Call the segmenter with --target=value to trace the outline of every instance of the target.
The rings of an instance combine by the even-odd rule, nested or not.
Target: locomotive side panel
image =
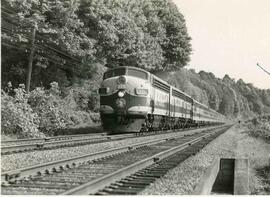
[[[168,110],[169,102],[169,94],[163,91],[153,87],[153,91],[154,99],[153,98],[154,104],[154,109],[152,114],[157,115],[165,116],[169,116],[169,108]]]

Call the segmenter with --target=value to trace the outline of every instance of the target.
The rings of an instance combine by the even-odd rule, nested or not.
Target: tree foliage
[[[179,12],[174,4],[166,0],[155,1],[151,0],[146,1],[142,0],[138,1],[132,0],[127,1],[125,0],[82,0],[79,16],[86,26],[89,27],[88,36],[96,40],[97,55],[99,58],[106,57],[106,66],[111,67],[122,65],[140,67],[149,70],[174,70],[184,66],[189,60],[189,56],[191,49],[189,42],[190,38],[187,33],[183,16]]]
[[[200,102],[221,113],[229,117],[234,118],[246,118],[251,117],[258,114],[270,113],[270,107],[269,103],[270,95],[270,90],[261,90],[255,87],[251,84],[247,84],[241,79],[237,81],[231,78],[227,75],[224,76],[223,79],[216,78],[213,73],[209,73],[204,71],[197,73],[193,70],[182,69],[176,72],[163,72],[157,73],[158,76],[167,81],[174,86],[185,92]]]
[[[2,46],[6,53],[3,53],[2,59],[4,84],[10,81],[17,85],[24,82],[26,73],[25,71],[29,56],[31,37],[31,32],[36,28],[34,61],[33,62],[33,78],[32,88],[42,85],[48,86],[53,81],[58,81],[60,85],[69,86],[78,78],[91,78],[94,65],[100,63],[108,67],[121,66],[134,66],[143,68],[151,71],[164,70],[176,70],[186,65],[189,60],[189,56],[191,51],[190,41],[183,16],[172,2],[168,0],[74,0],[29,0],[25,1],[17,0],[1,0],[3,14],[2,15]],[[14,57],[10,61],[10,56]],[[65,80],[58,80],[61,78]]]
[[[94,40],[86,36],[84,25],[78,18],[76,13],[79,5],[77,1],[69,1],[35,0],[23,1],[13,0],[9,1],[5,0],[1,1],[2,7],[2,46],[5,52],[2,56],[3,74],[4,82],[11,81],[15,84],[24,83],[26,66],[28,62],[29,51],[33,49],[30,45],[32,38],[31,33],[35,27],[36,31],[34,52],[33,69],[33,81],[32,88],[43,84],[48,87],[51,81],[46,81],[47,78],[51,78],[52,74],[58,80],[64,75],[67,81],[71,82],[76,77],[88,77],[84,71],[93,69],[89,65],[93,63],[95,59],[94,52]],[[19,74],[19,80],[17,80],[18,71],[14,74],[11,72],[10,67],[17,70],[25,70]],[[67,82],[64,82],[64,85],[71,85]]]

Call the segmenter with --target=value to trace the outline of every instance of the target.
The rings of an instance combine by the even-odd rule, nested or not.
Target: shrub
[[[55,131],[61,129],[65,128],[69,125],[72,125],[72,123],[69,119],[68,115],[64,107],[63,101],[62,100],[60,96],[60,91],[57,83],[53,82],[52,84],[51,82],[51,88],[48,90],[44,90],[44,88],[37,88],[29,93],[29,97],[28,101],[33,110],[37,113],[40,119],[39,130],[48,135],[53,135]]]
[[[269,142],[270,142],[270,124],[269,120],[270,117],[260,118],[257,117],[252,119],[251,122],[248,123],[249,133],[251,136],[258,137],[262,138]]]
[[[96,123],[100,123],[101,119],[100,121],[100,114],[98,113],[91,113],[90,116],[93,122]]]
[[[39,121],[38,115],[32,110],[30,106],[27,102],[28,98],[22,85],[19,89],[14,89],[14,93],[15,93],[14,97],[10,96],[2,90],[1,93],[1,125],[2,133],[6,135],[15,135],[19,138],[30,137],[44,137],[44,134],[38,131]]]
[[[68,128],[80,125],[89,125],[93,124],[91,113],[93,112],[88,111],[89,91],[82,89],[71,89],[67,92],[65,97],[61,97],[61,92],[56,82],[52,82],[50,90],[44,90],[44,88],[37,88],[31,92],[30,92],[28,101],[34,111],[38,114],[40,118],[40,122],[39,129],[43,132],[49,135],[54,135],[58,131],[62,129]]]
[[[69,90],[64,98],[56,82],[52,82],[50,89],[46,90],[42,87],[38,87],[36,88],[28,94],[24,91],[24,85],[20,85],[19,89],[12,89],[12,85],[6,88],[6,92],[2,90],[2,96],[1,100],[2,106],[2,129],[4,134],[14,134],[19,136],[17,137],[39,137],[47,135],[50,136],[55,135],[59,130],[72,127],[89,126],[99,122],[99,114],[93,112],[89,110],[89,100],[91,100],[91,92],[87,91],[87,89],[79,88]]]

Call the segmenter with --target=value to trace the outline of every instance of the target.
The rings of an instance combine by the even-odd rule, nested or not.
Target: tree
[[[51,67],[56,67],[64,72],[68,75],[77,75],[81,72],[76,68],[82,61],[92,63],[94,60],[93,39],[89,38],[85,35],[83,23],[77,18],[78,1],[69,1],[35,0],[23,1],[13,0],[9,1],[5,0],[2,3],[3,15],[2,22],[4,22],[2,28],[2,36],[4,45],[13,53],[18,49],[23,49],[27,56],[31,49],[35,48],[35,52],[33,55],[34,70],[44,70],[49,71]],[[36,30],[36,35],[34,36],[35,42],[31,47],[30,44],[33,40],[30,34],[31,28],[35,23]],[[20,57],[16,58],[19,62],[23,59],[25,55]],[[5,65],[7,68],[11,65]]]
[[[184,66],[190,61],[191,45],[190,43],[191,37],[188,35],[184,17],[178,10],[176,6],[173,2],[165,0],[152,0],[153,4],[156,8],[159,18],[162,22],[166,32],[166,39],[161,45],[164,52],[164,55],[166,59],[164,67],[164,70],[176,70]]]
[[[28,74],[32,88],[38,85],[49,87],[50,81],[57,81],[61,85],[69,86],[80,78],[90,78],[96,65],[101,64],[108,67],[123,66],[133,66],[143,68],[150,71],[175,70],[185,66],[188,61],[191,50],[190,41],[187,31],[184,18],[173,3],[168,0],[58,0],[29,0],[25,1],[15,0],[1,0],[3,13],[2,22],[2,45],[8,53],[20,54],[11,61],[4,57],[2,61],[3,69],[4,82],[13,81],[14,85],[24,82],[23,78]],[[9,68],[14,68],[21,72],[11,73]],[[18,73],[20,73],[19,82],[15,81]],[[33,71],[30,67],[33,62]],[[30,65],[28,70],[26,64]]]
[[[160,70],[174,70],[179,68],[185,66],[189,59],[189,55],[191,51],[190,42],[190,38],[187,33],[183,17],[179,12],[174,4],[165,0],[154,1],[150,0],[145,1],[123,0],[83,0],[80,7],[79,17],[89,29],[87,35],[97,40],[96,46],[98,58],[106,58],[106,66],[110,67],[127,65],[140,67],[151,71]]]

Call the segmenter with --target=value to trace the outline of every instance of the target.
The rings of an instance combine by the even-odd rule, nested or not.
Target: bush
[[[100,114],[98,113],[92,113],[90,114],[91,120],[95,123],[100,123],[101,122],[100,118]]]
[[[75,125],[89,125],[93,124],[92,113],[93,108],[89,106],[92,97],[91,95],[91,91],[87,90],[83,88],[74,88],[73,86],[73,88],[69,90],[67,95],[64,100],[64,105],[66,106],[70,106],[65,110],[69,112],[68,115],[70,119],[74,124]]]
[[[91,99],[91,93],[85,89],[70,89],[64,97],[56,82],[52,82],[50,89],[46,90],[42,87],[38,87],[36,88],[28,94],[25,93],[23,84],[17,89],[12,89],[12,85],[6,88],[6,92],[2,90],[2,96],[1,100],[2,104],[2,129],[4,134],[14,134],[19,136],[17,137],[39,137],[47,135],[50,136],[57,134],[59,130],[73,127],[88,126],[99,123],[99,114],[93,112],[89,110],[89,102]]]
[[[44,137],[44,134],[38,131],[39,121],[39,119],[37,113],[33,112],[33,111],[30,106],[27,102],[28,98],[27,95],[24,90],[23,87],[21,87],[17,89],[14,89],[14,93],[15,93],[14,97],[10,96],[6,93],[3,91],[1,91],[1,125],[2,133],[6,135],[15,135],[19,138],[30,137]]]
[[[65,106],[63,101],[60,96],[60,91],[57,83],[53,82],[52,84],[51,82],[51,88],[48,90],[44,90],[44,88],[37,88],[29,93],[29,97],[28,101],[33,110],[37,113],[40,119],[40,122],[39,127],[40,131],[48,135],[53,135],[56,130],[63,129],[67,127],[68,126],[73,124],[71,120],[70,122],[69,116],[65,107],[69,107],[70,106]]]
[[[270,124],[269,119],[270,121],[270,115],[269,117],[265,116],[265,117],[258,118],[260,117],[254,118],[251,120],[252,121],[248,123],[249,133],[252,136],[262,138],[269,142],[270,142]]]
[[[67,91],[66,95],[63,98],[61,95],[62,93],[59,88],[57,82],[52,82],[50,90],[44,90],[44,88],[37,88],[31,92],[30,92],[28,100],[33,110],[38,114],[40,118],[40,122],[39,129],[43,132],[48,135],[55,135],[58,131],[62,129],[69,128],[82,125],[89,125],[93,124],[92,117],[92,112],[88,110],[88,104],[90,95],[89,92],[83,89],[73,88]]]

